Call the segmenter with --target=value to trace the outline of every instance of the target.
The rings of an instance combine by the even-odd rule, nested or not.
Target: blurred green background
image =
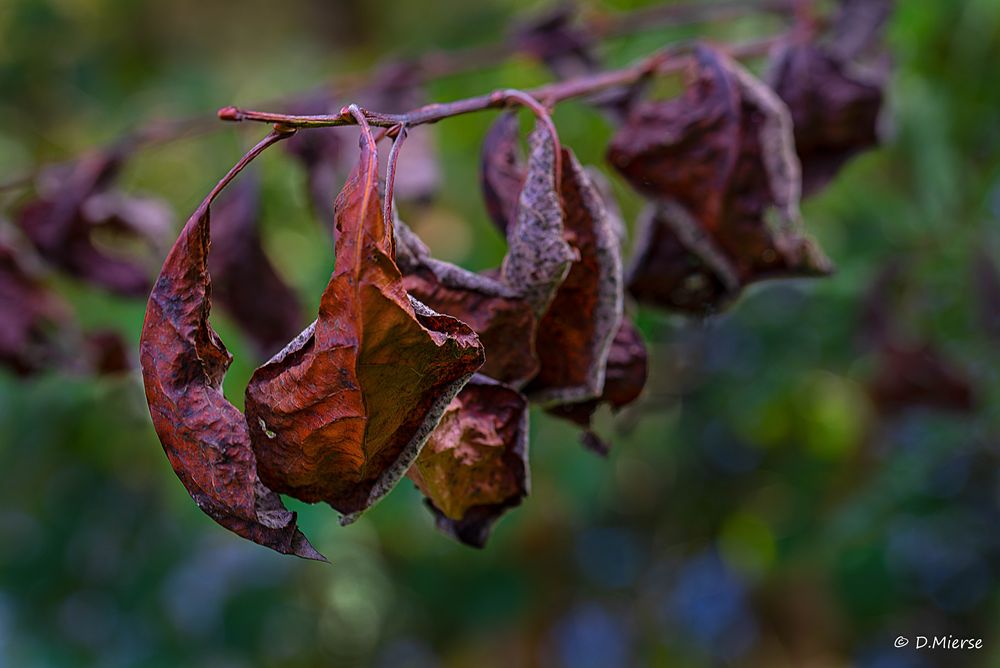
[[[407,668],[467,666],[861,667],[1000,666],[1000,480],[998,466],[1000,340],[988,326],[1000,308],[980,291],[982,259],[1000,252],[1000,1],[908,0],[899,4],[888,35],[894,61],[885,147],[853,161],[830,188],[803,205],[807,224],[840,269],[828,280],[757,285],[728,313],[700,323],[642,310],[638,317],[651,349],[650,382],[640,404],[597,425],[615,444],[606,461],[580,448],[574,428],[536,411],[531,415],[532,496],[501,521],[485,551],[470,550],[437,533],[413,485],[406,481],[356,525],[341,529],[329,508],[290,504],[331,566],[282,557],[231,535],[198,511],[170,470],[150,424],[138,374],[98,379],[50,374],[26,380],[0,374],[0,666],[369,666]],[[0,176],[5,178],[106,142],[149,119],[213,113],[219,106],[280,98],[397,55],[498,41],[511,21],[541,7],[497,0],[326,2],[314,0],[145,3],[134,0],[4,0],[0,5]],[[890,413],[871,402],[867,388],[880,363],[862,336],[871,285],[890,262],[901,268],[897,295],[874,305],[911,339],[932,344],[976,390],[977,410],[958,414],[915,404]],[[433,126],[443,176],[440,195],[431,206],[403,211],[439,255],[474,269],[496,265],[504,250],[478,199],[478,145],[493,116],[479,113]],[[332,257],[328,235],[310,214],[301,168],[277,149],[259,160],[265,194],[265,240],[273,258],[312,310],[329,275]],[[124,175],[129,188],[167,198],[180,221],[264,128],[238,126],[142,152]],[[671,41],[697,36],[733,41],[782,29],[777,18],[749,18],[717,25],[662,29],[610,42],[602,53],[619,65]],[[116,327],[136,345],[144,306],[57,276],[84,325]],[[428,85],[427,99],[442,100],[549,80],[544,68],[524,58]],[[555,116],[563,140],[586,162],[600,165],[610,126],[584,104],[566,104]],[[221,312],[212,319],[236,359],[225,386],[236,404],[256,362],[252,348]],[[892,648],[897,635],[983,637],[981,652],[921,652]],[[619,179],[613,182],[628,220],[640,204]],[[592,6],[624,10],[634,3],[615,1]]]

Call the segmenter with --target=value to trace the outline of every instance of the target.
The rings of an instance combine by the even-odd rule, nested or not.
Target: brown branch
[[[679,72],[689,61],[690,55],[683,52],[687,47],[674,46],[652,54],[625,68],[556,82],[525,91],[506,89],[447,103],[433,103],[399,114],[390,114],[361,109],[368,123],[374,126],[390,128],[400,125],[409,127],[437,122],[447,118],[492,109],[505,108],[515,104],[529,106],[538,115],[538,106],[530,104],[527,100],[534,100],[539,105],[551,106],[567,99],[589,96],[608,89],[631,85],[649,76]],[[236,122],[247,121],[271,123],[283,128],[310,128],[355,125],[357,121],[345,106],[338,114],[312,115],[295,115],[263,111],[247,110],[229,106],[218,110],[220,120]],[[782,35],[721,48],[734,58],[746,58],[764,54],[785,37]]]
[[[615,38],[660,28],[712,21],[722,21],[762,13],[792,16],[800,0],[720,0],[708,3],[671,4],[619,13],[590,13],[580,27],[580,31],[596,40]],[[488,68],[522,52],[525,47],[509,36],[503,43],[460,50],[426,53],[406,65],[411,68],[414,81],[418,83]],[[112,149],[126,145],[134,149],[178,140],[212,131],[220,126],[209,117],[199,115],[166,123],[155,123],[139,129],[112,143],[108,148]],[[367,73],[342,77],[322,87],[291,96],[290,101],[305,99],[322,90],[332,89],[342,92],[355,93],[369,85],[374,75]],[[18,175],[0,183],[0,193],[29,186],[43,169],[53,166],[73,164],[78,158],[44,165],[28,173]],[[382,70],[401,65],[397,62],[384,66]]]

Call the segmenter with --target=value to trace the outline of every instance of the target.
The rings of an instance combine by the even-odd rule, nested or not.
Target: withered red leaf
[[[608,446],[590,430],[592,416],[601,404],[607,404],[614,410],[618,410],[634,402],[641,394],[646,382],[648,366],[648,353],[640,332],[628,318],[622,318],[610,348],[607,360],[603,391],[598,398],[575,403],[569,403],[551,407],[546,410],[553,415],[569,420],[585,428],[584,441],[590,448],[603,453],[607,451]]]
[[[948,356],[933,342],[911,331],[901,319],[905,302],[912,294],[907,284],[906,265],[903,259],[896,258],[884,264],[872,282],[863,301],[860,316],[859,343],[873,355],[875,369],[866,386],[874,404],[882,415],[893,415],[914,406],[968,413],[976,408],[977,393],[972,378],[962,364]]]
[[[525,177],[525,168],[520,159],[519,142],[519,125],[516,113],[507,112],[500,115],[487,132],[482,145],[480,163],[480,175],[483,197],[487,212],[495,225],[506,235],[509,222],[514,218],[519,196]]]
[[[562,79],[583,75],[593,71],[599,67],[599,62],[593,51],[592,40],[582,29],[573,25],[574,7],[570,4],[560,5],[537,17],[516,27],[513,39],[521,51],[528,53],[545,63],[552,72]]]
[[[943,354],[938,348],[930,343],[908,344],[894,341],[883,344],[876,352],[877,370],[867,386],[873,401],[881,413],[890,415],[912,407],[919,406],[941,410],[968,413],[976,408],[975,389],[966,370]]]
[[[247,389],[246,413],[261,479],[272,488],[307,502],[325,501],[343,514],[346,524],[388,492],[406,472],[453,396],[483,363],[483,350],[474,332],[458,320],[437,314],[408,296],[395,262],[392,225],[383,219],[378,187],[376,146],[369,128],[363,123],[361,159],[336,200],[336,260],[332,277],[321,298],[318,320],[254,374]]]
[[[86,156],[67,170],[62,170],[46,190],[19,211],[16,218],[20,227],[42,257],[51,264],[73,275],[117,293],[129,296],[146,296],[150,287],[150,272],[146,267],[123,255],[107,252],[95,243],[94,230],[105,225],[129,234],[141,234],[141,226],[119,220],[93,219],[94,208],[88,211],[88,200],[104,193],[119,171],[123,158],[118,151]],[[114,209],[108,215],[119,215],[124,209]]]
[[[622,316],[622,274],[619,244],[614,225],[599,191],[571,151],[563,148],[560,193],[564,214],[563,237],[577,257],[539,323],[535,344],[541,368],[527,390],[533,399],[543,404],[576,402],[601,396],[604,384],[606,364],[610,348]]]
[[[263,249],[259,226],[261,215],[259,185],[254,179],[247,179],[235,186],[229,195],[215,206],[212,223],[213,233],[213,251],[208,262],[213,279],[214,297],[250,337],[260,353],[266,357],[273,355],[302,330],[302,313],[297,296],[281,277]]]
[[[178,477],[201,509],[221,525],[243,537],[286,554],[313,559],[323,559],[296,526],[296,514],[285,509],[279,496],[259,481],[245,417],[222,395],[221,384],[232,358],[209,323],[210,303],[210,281],[207,262],[210,230],[208,206],[204,205],[189,219],[167,257],[149,299],[140,342],[140,360],[147,399],[155,430]]]
[[[803,190],[805,194],[814,193],[831,181],[844,164],[855,155],[879,144],[878,122],[884,96],[884,82],[880,75],[866,71],[836,56],[824,47],[806,43],[795,43],[780,49],[774,57],[767,81],[789,108],[793,124],[796,149],[802,165]]]
[[[544,314],[577,256],[563,237],[563,213],[556,181],[557,167],[560,160],[556,138],[542,123],[538,123],[528,138],[529,151],[527,169],[513,217],[507,227],[508,251],[501,266],[501,277],[504,282],[519,292],[532,307],[537,316]]]
[[[406,225],[396,219],[397,262],[404,275],[404,285],[408,293],[435,310],[455,317],[467,324],[477,333],[485,351],[486,359],[480,373],[520,388],[538,372],[539,364],[534,342],[537,320],[529,304],[512,288],[491,276],[472,272],[455,265],[432,258],[429,250]]]
[[[428,250],[409,230],[402,226],[401,257],[406,253],[410,259],[402,263],[407,289],[435,310],[451,315],[471,325],[483,342],[487,357],[482,373],[520,388],[537,373],[539,363],[535,350],[535,336],[539,320],[568,271],[575,254],[563,237],[563,213],[555,181],[557,158],[555,138],[540,123],[529,137],[529,160],[526,168],[518,163],[515,148],[507,168],[510,181],[496,191],[497,216],[502,216],[509,247],[500,271],[477,274],[431,258]],[[516,117],[505,116],[513,132],[517,130]]]
[[[651,234],[647,238],[662,238],[668,247],[659,252],[644,248],[644,257],[675,257],[682,251],[695,256],[690,263],[697,273],[705,261],[704,249],[676,248],[688,238],[708,241],[728,260],[741,284],[773,277],[822,275],[832,270],[829,262],[812,240],[803,235],[799,210],[800,178],[788,111],[774,93],[726,55],[704,46],[696,50],[691,83],[683,96],[675,100],[645,102],[635,106],[626,124],[617,132],[609,147],[608,158],[639,191],[685,215],[670,214],[670,221],[694,221],[704,234]],[[673,270],[653,266],[631,268],[632,276]],[[688,304],[685,310],[708,311],[718,307],[718,303]],[[663,294],[643,294],[654,305]],[[728,296],[728,291],[714,291],[720,296]],[[669,299],[663,306],[673,306]]]
[[[62,357],[53,335],[72,321],[68,305],[44,283],[39,271],[23,260],[19,247],[0,238],[0,363],[20,375],[28,375],[54,365]]]
[[[740,282],[735,270],[727,258],[716,246],[703,228],[684,208],[674,201],[666,200],[648,204],[639,218],[634,252],[626,279],[629,291],[639,302],[656,304],[677,311],[700,315],[722,308],[739,294]]]
[[[505,511],[518,505],[529,492],[530,483],[527,457],[528,443],[528,404],[526,398],[514,389],[478,374],[459,392],[448,407],[408,475],[425,496],[439,528],[465,544],[481,547],[485,544],[492,526]]]

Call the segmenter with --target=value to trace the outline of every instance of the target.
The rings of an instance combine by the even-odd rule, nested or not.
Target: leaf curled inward
[[[397,258],[407,292],[436,311],[450,315],[469,325],[478,335],[485,351],[486,360],[479,372],[519,388],[537,373],[539,366],[534,343],[537,321],[529,304],[513,289],[493,277],[469,271],[455,265],[432,258],[429,250],[406,225],[397,219],[395,223],[397,248]]]
[[[650,101],[635,106],[628,121],[615,136],[608,150],[609,159],[640,192],[668,207],[652,217],[653,225],[666,225],[668,229],[647,231],[646,242],[666,244],[661,250],[641,245],[639,262],[652,262],[659,258],[686,257],[693,274],[701,273],[707,261],[725,289],[706,290],[700,303],[686,295],[682,309],[697,312],[713,311],[731,296],[729,271],[719,273],[722,263],[710,258],[724,257],[742,286],[761,279],[789,276],[813,276],[827,274],[833,268],[814,242],[803,234],[799,209],[800,177],[788,111],[774,93],[727,56],[706,47],[697,48],[692,81],[683,97],[668,101]],[[633,266],[629,273],[637,286],[636,277],[645,276],[644,284],[654,280],[657,273],[668,276],[672,284],[685,283],[676,276],[676,260],[673,266]],[[667,308],[677,306],[672,286],[659,290],[641,289],[636,297]]]
[[[528,407],[526,398],[516,390],[477,374],[459,393],[448,407],[408,475],[425,496],[439,528],[465,544],[481,547],[485,544],[492,526],[506,510],[518,505],[528,493],[530,485],[527,457]]]
[[[61,357],[55,335],[70,324],[71,316],[68,305],[44,283],[38,271],[22,260],[20,247],[0,237],[0,363],[20,375],[29,375],[53,365]]]
[[[210,307],[210,281],[207,264],[210,226],[208,208],[203,206],[186,224],[170,252],[150,295],[140,342],[140,357],[146,394],[154,426],[174,470],[200,508],[221,525],[243,537],[283,553],[313,559],[323,559],[296,527],[296,514],[285,509],[278,495],[259,481],[246,423],[241,412],[226,400],[221,391],[223,377],[232,358],[208,322]]]
[[[94,232],[102,227],[119,234],[136,237],[151,245],[155,240],[148,237],[159,230],[150,229],[145,220],[132,220],[150,213],[150,207],[129,206],[123,197],[110,207],[107,190],[121,168],[123,157],[118,151],[88,156],[66,170],[59,170],[42,189],[40,196],[23,207],[16,216],[18,224],[43,258],[55,266],[79,278],[126,296],[146,296],[150,287],[150,269],[119,253],[109,253],[95,243]]]
[[[804,194],[815,193],[832,180],[843,165],[855,155],[879,144],[879,117],[883,101],[884,77],[840,59],[823,47],[811,44],[794,44],[781,49],[774,57],[768,79],[769,84],[789,108],[793,122],[796,150],[802,164]]]
[[[484,139],[481,151],[480,177],[484,202],[488,213],[493,223],[505,234],[515,215],[519,195],[525,179],[525,170],[520,158],[519,143],[519,125],[516,113],[507,112],[500,115],[491,126]]]
[[[507,228],[508,251],[501,266],[501,279],[521,294],[531,305],[536,315],[542,316],[577,256],[563,238],[563,214],[556,181],[556,168],[559,158],[556,140],[540,122],[528,137],[529,149],[527,170],[514,215]]]
[[[551,407],[546,410],[553,415],[569,420],[585,428],[584,441],[590,448],[605,454],[609,447],[590,430],[592,416],[601,404],[607,404],[614,410],[618,410],[634,402],[641,394],[647,379],[648,356],[645,344],[637,328],[628,318],[623,318],[612,342],[607,360],[604,385],[602,393],[598,398],[575,403],[569,403]]]
[[[677,311],[701,315],[723,307],[738,295],[740,281],[728,259],[720,252],[706,232],[683,207],[670,199],[648,204],[640,216],[635,248],[626,280],[630,293],[640,302],[657,304]]]
[[[346,524],[387,493],[408,469],[451,399],[483,362],[483,349],[474,332],[460,321],[436,313],[409,297],[394,259],[393,227],[383,219],[378,187],[376,143],[367,124],[362,124],[361,159],[336,200],[336,266],[321,299],[318,320],[254,374],[247,389],[246,413],[261,479],[272,488],[307,502],[325,501],[342,513]]]
[[[236,321],[252,340],[261,354],[271,356],[302,329],[302,314],[297,295],[284,281],[264,251],[259,226],[261,215],[259,185],[255,180],[248,178],[236,185],[228,196],[216,205],[212,223],[213,231],[213,251],[210,257],[209,264],[213,278],[213,289],[216,300]]]
[[[533,399],[544,404],[574,402],[599,397],[603,389],[607,357],[622,316],[622,274],[619,244],[613,221],[596,186],[570,150],[563,149],[560,195],[564,213],[563,234],[565,241],[577,256],[541,319],[536,337],[536,351],[542,366],[527,390]]]

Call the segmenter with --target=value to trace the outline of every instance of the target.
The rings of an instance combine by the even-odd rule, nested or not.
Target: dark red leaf
[[[619,327],[622,313],[622,272],[618,238],[600,192],[570,150],[563,149],[560,194],[564,212],[563,237],[577,257],[539,324],[535,345],[541,368],[527,390],[533,399],[544,404],[576,402],[600,396],[604,387],[605,368],[612,341]]]
[[[118,332],[111,330],[100,330],[86,333],[84,342],[85,356],[88,367],[99,375],[110,375],[128,372],[134,367],[129,351],[129,347]]]
[[[349,522],[389,491],[404,475],[452,398],[484,361],[483,350],[474,332],[458,320],[437,314],[408,296],[394,260],[393,228],[383,218],[379,194],[376,149],[370,130],[363,126],[361,160],[336,200],[336,256],[334,273],[322,297],[317,321],[254,373],[247,390],[246,412],[261,479],[272,488],[307,502],[325,501],[345,515],[341,522]]]
[[[297,295],[283,280],[264,251],[259,228],[261,214],[259,187],[256,181],[248,179],[234,187],[229,196],[216,205],[213,217],[213,252],[209,261],[215,298],[251,338],[262,355],[269,358],[302,330],[303,323],[302,313]]]
[[[573,4],[567,3],[558,6],[533,20],[516,27],[513,40],[520,50],[531,55],[545,63],[559,78],[564,79],[587,74],[598,68],[600,64],[593,52],[592,39],[583,30],[572,24],[575,13]]]
[[[707,262],[723,286],[729,282],[712,256],[724,255],[742,285],[768,277],[824,275],[831,270],[830,263],[814,243],[803,234],[798,204],[800,181],[788,111],[774,93],[724,54],[706,47],[698,47],[690,86],[680,99],[637,104],[627,122],[616,134],[608,150],[609,159],[639,191],[668,207],[666,217],[662,213],[651,218],[669,228],[647,234],[647,239],[662,239],[665,249],[641,248],[643,260],[693,255],[687,262],[694,275],[703,274]],[[676,266],[632,266],[631,277],[645,276],[647,282],[658,273],[676,272]],[[652,303],[671,308],[676,301],[671,290],[650,292],[641,295]],[[712,311],[721,304],[685,301],[685,311]],[[704,292],[706,298],[729,298],[729,290],[712,289]],[[699,247],[689,248],[684,245],[694,239]]]
[[[540,122],[528,137],[529,150],[526,174],[513,217],[507,228],[508,251],[501,266],[501,279],[521,294],[539,317],[544,314],[570,269],[571,263],[578,258],[563,236],[563,213],[556,181],[557,166],[559,158],[556,140]]]
[[[520,504],[530,488],[527,454],[528,442],[528,404],[526,398],[514,389],[477,374],[451,402],[409,473],[410,477],[425,496],[440,529],[467,545],[483,548],[493,524],[507,510]]]
[[[44,283],[38,270],[25,261],[16,245],[0,239],[0,363],[20,375],[28,375],[58,364],[63,357],[55,336],[60,330],[70,326],[72,320],[68,305]]]
[[[122,156],[113,152],[93,155],[81,160],[67,172],[60,172],[54,187],[26,205],[18,213],[17,222],[43,258],[48,262],[73,275],[117,293],[130,296],[144,296],[149,292],[151,272],[144,266],[123,255],[108,253],[96,244],[93,236],[96,228],[106,224],[132,234],[136,234],[138,227],[125,222],[91,218],[94,210],[88,211],[88,200],[104,193],[117,174],[122,163]],[[108,215],[115,216],[122,212],[112,209]]]
[[[835,56],[823,47],[811,44],[792,44],[778,51],[774,58],[768,79],[770,84],[789,108],[793,123],[796,149],[802,164],[803,191],[807,194],[814,193],[827,184],[851,157],[879,143],[878,121],[883,102],[884,82],[881,77],[865,71]]]
[[[584,444],[598,452],[607,450],[607,445],[589,431],[593,414],[601,404],[607,404],[614,410],[618,410],[634,402],[641,394],[646,382],[648,363],[648,356],[645,344],[637,328],[628,318],[623,318],[612,342],[607,361],[604,386],[601,396],[597,399],[551,407],[546,410],[550,413],[571,421],[587,429],[584,435]]]
[[[210,229],[207,205],[189,219],[170,252],[150,296],[140,342],[140,360],[148,403],[156,432],[178,477],[202,510],[221,525],[243,537],[286,554],[315,559],[323,559],[296,527],[296,514],[285,509],[279,496],[259,481],[245,417],[222,395],[221,384],[232,358],[208,322],[210,310],[210,281],[207,263]]]
[[[568,272],[575,255],[563,237],[563,212],[555,184],[556,140],[540,125],[529,137],[529,164],[522,172],[516,161],[510,165],[520,172],[518,189],[500,194],[513,202],[503,206],[513,222],[505,225],[509,247],[499,274],[476,274],[431,258],[428,249],[408,230],[402,227],[400,247],[411,258],[403,263],[407,289],[437,311],[451,315],[471,325],[483,342],[487,357],[482,373],[520,389],[539,369],[534,342],[538,322]]]
[[[481,151],[481,183],[486,210],[494,224],[506,235],[508,225],[515,215],[519,195],[525,178],[525,168],[521,159],[519,147],[519,125],[517,115],[512,111],[500,115],[491,126],[484,139]]]
[[[877,370],[869,385],[869,391],[875,404],[883,415],[889,415],[917,406],[966,413],[975,411],[976,403],[974,387],[966,371],[953,361],[949,359],[930,343],[911,345],[893,342],[884,345],[877,351]]]
[[[534,338],[537,322],[530,305],[513,289],[493,277],[468,271],[455,265],[431,258],[429,250],[403,222],[396,220],[397,261],[404,276],[404,285],[408,293],[437,311],[451,315],[468,324],[478,335],[486,352],[486,360],[480,373],[516,386],[522,386],[538,372],[539,362],[535,353]]]
[[[630,292],[639,302],[656,304],[677,311],[699,315],[707,314],[724,307],[737,296],[741,284],[735,270],[727,258],[715,245],[702,227],[682,206],[672,201],[650,203],[640,216],[634,252],[626,281]]]

